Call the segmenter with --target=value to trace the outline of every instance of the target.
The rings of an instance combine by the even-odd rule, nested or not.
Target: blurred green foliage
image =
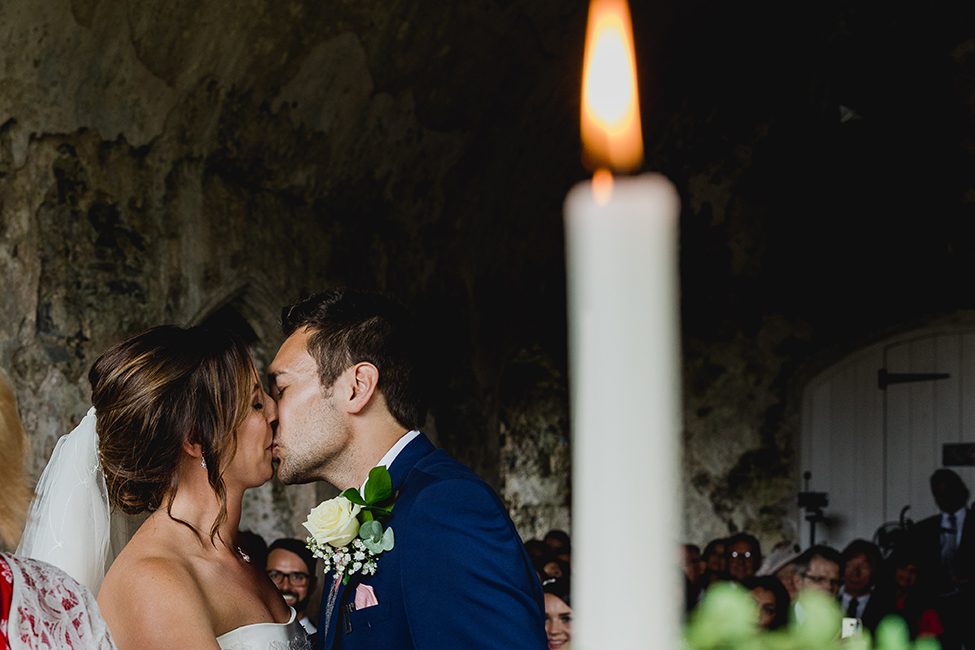
[[[911,641],[907,626],[901,618],[893,616],[881,621],[874,640],[866,629],[862,634],[844,639],[840,638],[842,614],[837,601],[826,593],[810,590],[800,595],[799,606],[803,614],[801,623],[797,622],[794,609],[790,614],[790,624],[779,630],[767,632],[758,628],[758,607],[748,592],[737,584],[721,583],[711,588],[693,614],[685,630],[685,650],[871,650],[941,650],[938,641],[930,638]]]

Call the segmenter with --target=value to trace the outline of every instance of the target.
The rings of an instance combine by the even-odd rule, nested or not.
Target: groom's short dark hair
[[[382,295],[343,288],[315,294],[282,309],[282,323],[284,334],[288,336],[305,327],[311,332],[307,352],[316,359],[322,387],[330,388],[340,374],[356,363],[369,362],[379,370],[378,390],[382,392],[389,410],[399,423],[409,429],[419,429],[425,416],[418,365],[421,355],[412,317],[404,307],[392,299]]]

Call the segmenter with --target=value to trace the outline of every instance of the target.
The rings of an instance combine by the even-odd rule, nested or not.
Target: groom
[[[325,607],[319,620],[318,648],[421,649],[542,649],[547,646],[540,584],[518,535],[497,494],[465,466],[435,448],[418,429],[423,419],[417,374],[419,363],[411,318],[399,304],[380,296],[345,289],[315,295],[284,309],[283,326],[287,338],[269,369],[271,394],[278,403],[274,456],[280,463],[277,476],[287,484],[324,480],[341,490],[361,487],[373,466],[387,465],[397,499],[388,526],[394,530],[395,546],[379,558],[375,576],[354,575],[348,586],[341,586],[330,620],[325,620]],[[323,602],[333,581],[328,577]]]

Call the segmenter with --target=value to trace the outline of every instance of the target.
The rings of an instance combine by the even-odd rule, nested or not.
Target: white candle
[[[613,179],[606,168],[633,170],[642,164],[643,152],[631,22],[626,0],[592,0],[587,31],[581,123],[585,162],[599,169],[591,182],[578,183],[569,193],[565,205],[568,282],[571,411],[573,434],[573,647],[577,650],[677,650],[683,585],[679,579],[678,456],[681,421],[677,236],[680,198],[669,180],[658,174]]]
[[[677,234],[680,198],[669,180],[655,173],[634,177],[616,179],[610,198],[600,205],[589,182],[578,183],[570,192],[565,204],[569,312],[571,409],[573,434],[572,581],[574,624],[572,645],[576,650],[678,649],[682,602],[678,548],[681,524],[677,517],[679,460],[678,445],[681,430]]]

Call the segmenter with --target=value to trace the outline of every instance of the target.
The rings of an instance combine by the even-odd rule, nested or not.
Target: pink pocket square
[[[378,605],[378,600],[372,587],[367,585],[360,584],[356,588],[354,603],[357,611],[373,606]]]

